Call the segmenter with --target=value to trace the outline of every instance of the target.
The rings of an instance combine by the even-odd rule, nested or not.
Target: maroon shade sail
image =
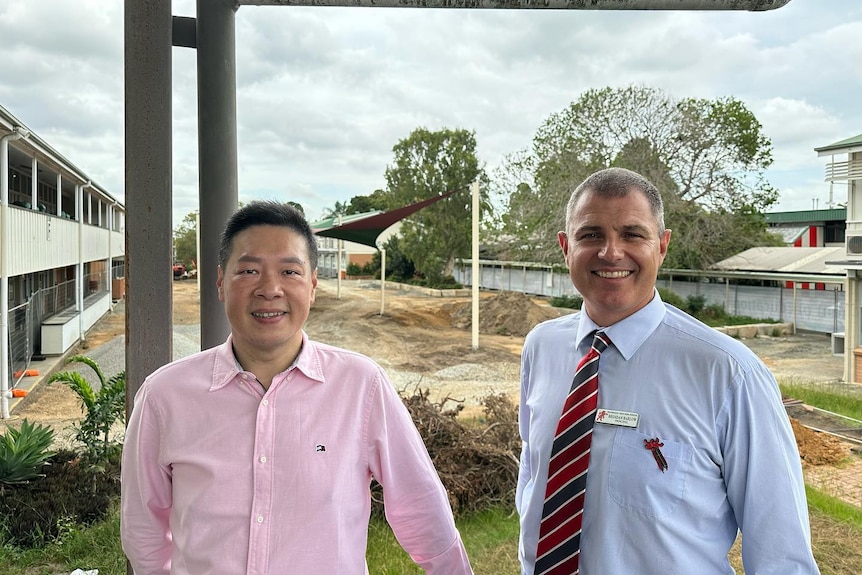
[[[312,224],[313,231],[317,235],[339,239],[377,248],[376,242],[381,233],[395,223],[420,210],[434,203],[452,195],[467,188],[461,188],[386,212],[377,214],[341,225],[332,225],[337,219],[333,218]]]

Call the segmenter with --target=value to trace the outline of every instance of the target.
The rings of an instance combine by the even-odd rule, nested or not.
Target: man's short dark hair
[[[652,215],[655,219],[659,234],[663,233],[665,229],[663,201],[657,188],[652,183],[639,173],[621,167],[612,167],[595,172],[580,184],[573,192],[568,202],[566,212],[566,226],[570,225],[570,218],[581,197],[588,192],[592,192],[602,197],[624,197],[632,190],[642,193],[648,201]]]
[[[256,200],[239,208],[228,220],[221,235],[218,257],[219,265],[224,270],[232,251],[234,237],[241,232],[253,226],[266,225],[286,227],[305,237],[307,243],[308,259],[312,271],[316,270],[318,263],[318,252],[316,238],[310,226],[302,213],[290,204],[274,201]]]

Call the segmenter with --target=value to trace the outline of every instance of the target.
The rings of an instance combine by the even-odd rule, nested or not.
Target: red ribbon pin
[[[661,452],[660,447],[664,446],[664,442],[661,442],[658,437],[650,439],[644,439],[645,449],[650,450],[660,470],[664,473],[668,468],[668,463]]]

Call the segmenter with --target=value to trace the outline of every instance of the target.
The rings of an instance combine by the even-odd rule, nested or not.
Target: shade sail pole
[[[479,349],[479,184],[476,180],[471,186],[472,202],[472,262],[471,264],[472,270],[472,349]]]
[[[386,259],[386,249],[382,247],[380,248],[381,260],[381,283],[380,306],[380,315],[383,316],[384,315],[385,295]]]

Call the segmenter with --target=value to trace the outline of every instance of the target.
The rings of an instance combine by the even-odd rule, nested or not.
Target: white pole
[[[479,184],[476,180],[472,185],[472,267],[472,349],[479,349]]]
[[[343,241],[339,238],[337,241],[337,263],[336,267],[337,277],[337,288],[336,299],[340,299],[342,279],[341,278],[341,269],[342,255]],[[342,217],[340,214],[338,217],[338,226],[340,227],[342,223]]]
[[[386,248],[380,248],[381,258],[381,293],[380,316],[384,315],[385,290],[386,252]]]

